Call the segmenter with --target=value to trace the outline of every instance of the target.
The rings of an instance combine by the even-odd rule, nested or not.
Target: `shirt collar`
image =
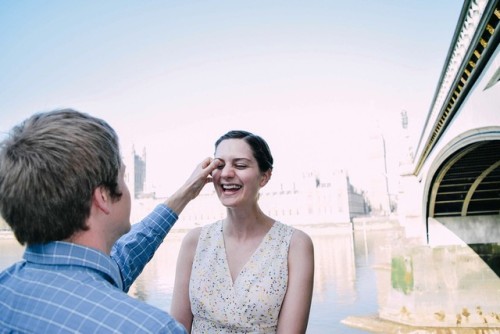
[[[28,245],[23,257],[26,261],[43,265],[75,266],[79,266],[92,269],[100,272],[103,277],[112,284],[123,291],[123,284],[120,271],[118,265],[111,257],[96,249],[83,246],[72,243],[56,241],[51,243]]]

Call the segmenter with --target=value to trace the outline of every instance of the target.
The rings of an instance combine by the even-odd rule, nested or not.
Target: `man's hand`
[[[212,182],[211,174],[222,162],[218,159],[213,159],[209,157],[201,162],[195,169],[183,185],[170,197],[165,202],[166,205],[179,215],[190,201],[198,196],[201,191],[206,184]]]

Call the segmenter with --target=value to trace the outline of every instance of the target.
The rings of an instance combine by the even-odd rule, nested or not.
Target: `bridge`
[[[412,164],[402,177],[399,204],[400,221],[405,231],[405,239],[395,243],[391,256],[392,262],[384,276],[391,287],[379,297],[379,314],[381,318],[413,326],[439,327],[500,329],[500,47],[500,1],[465,0],[424,126],[417,144]],[[405,287],[397,286],[394,282],[399,282]]]
[[[422,215],[425,219],[427,235],[430,239],[428,218],[487,216],[498,223],[500,211],[500,58],[499,50],[500,30],[500,10],[498,1],[470,1],[465,1],[459,20],[418,145],[412,174],[422,185]]]

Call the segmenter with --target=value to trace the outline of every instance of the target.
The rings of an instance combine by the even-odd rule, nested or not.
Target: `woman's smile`
[[[235,184],[221,184],[221,186],[222,190],[226,193],[233,193],[241,189],[242,187],[241,185]]]

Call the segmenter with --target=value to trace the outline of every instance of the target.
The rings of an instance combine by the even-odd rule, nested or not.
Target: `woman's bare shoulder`
[[[303,231],[299,229],[295,229],[290,243],[290,249],[293,250],[295,249],[309,252],[313,250],[313,243],[311,238],[308,234]]]
[[[182,242],[184,247],[192,248],[196,248],[201,231],[202,227],[196,227],[187,232]]]

